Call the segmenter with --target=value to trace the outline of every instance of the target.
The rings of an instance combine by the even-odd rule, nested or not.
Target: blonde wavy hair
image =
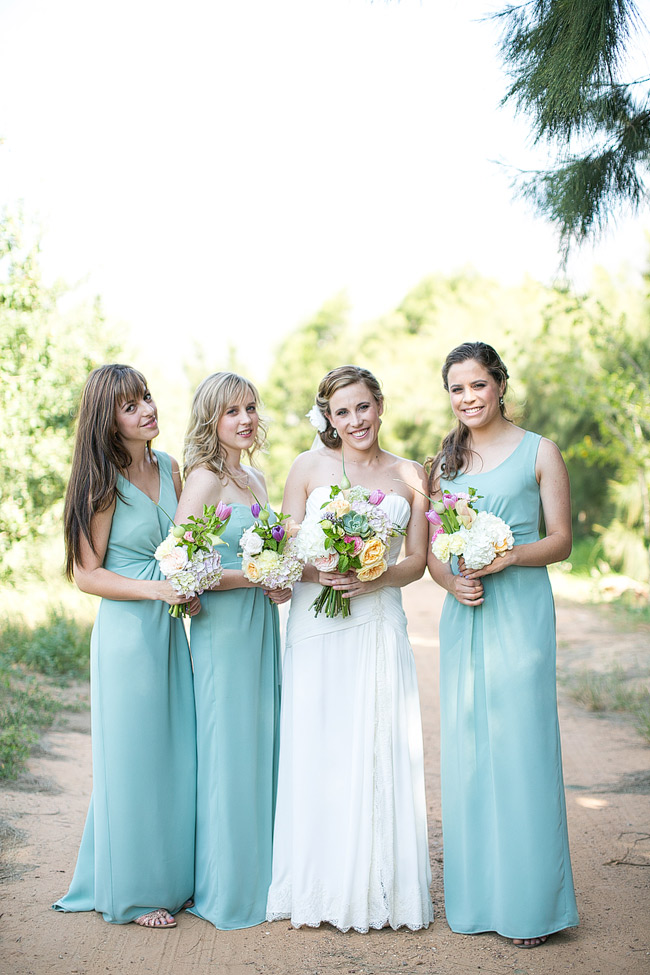
[[[184,443],[184,477],[201,465],[216,474],[223,481],[238,479],[227,466],[225,451],[218,438],[217,427],[219,421],[229,407],[252,399],[259,410],[260,399],[257,389],[250,381],[233,372],[217,372],[204,379],[197,388],[193,399],[188,427]],[[252,464],[254,454],[265,446],[267,434],[267,423],[260,417],[258,428],[254,442],[245,452]]]

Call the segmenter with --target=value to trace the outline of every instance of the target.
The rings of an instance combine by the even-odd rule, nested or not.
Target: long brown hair
[[[64,507],[65,573],[72,580],[74,564],[80,560],[82,538],[86,539],[92,550],[96,552],[91,531],[92,516],[109,508],[119,494],[118,475],[126,476],[132,458],[118,431],[116,417],[117,408],[128,399],[140,399],[148,390],[147,380],[140,372],[127,365],[109,364],[95,369],[89,376],[81,396],[70,479],[67,488]],[[149,440],[146,445],[150,460],[154,460]]]
[[[341,442],[331,422],[331,416],[329,402],[336,391],[353,384],[362,383],[367,387],[379,407],[383,406],[384,399],[380,384],[373,374],[367,369],[354,365],[343,365],[330,371],[320,382],[315,401],[327,423],[326,431],[319,432],[320,439],[325,446],[334,449],[340,448]]]
[[[259,409],[260,399],[257,389],[250,381],[233,372],[218,372],[209,376],[200,383],[193,397],[190,418],[184,444],[184,477],[197,467],[202,466],[213,472],[223,481],[230,479],[236,480],[234,474],[227,468],[225,451],[218,438],[217,427],[220,419],[231,405],[251,399]],[[251,464],[256,451],[262,449],[266,440],[266,422],[260,417],[254,443],[245,451]]]
[[[452,481],[464,467],[468,465],[471,459],[472,450],[469,444],[471,431],[459,419],[455,428],[444,439],[437,455],[426,460],[425,467],[429,475],[429,492],[437,490],[441,475]],[[506,366],[492,346],[482,342],[467,342],[453,349],[448,355],[442,367],[442,377],[445,390],[449,392],[448,375],[451,366],[467,361],[473,360],[483,367],[502,389],[499,404],[501,415],[507,420],[504,399],[507,389],[508,372]]]

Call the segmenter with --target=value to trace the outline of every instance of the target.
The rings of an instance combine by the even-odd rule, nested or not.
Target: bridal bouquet
[[[319,571],[344,573],[354,569],[360,581],[371,581],[381,576],[387,569],[386,555],[390,537],[406,532],[394,524],[380,506],[385,496],[381,490],[370,491],[360,486],[343,490],[335,484],[330,490],[330,498],[321,508],[321,513],[314,518],[305,520],[302,524],[296,540],[296,545],[301,558],[315,566]],[[317,615],[324,609],[327,617],[348,616],[351,612],[351,600],[343,597],[341,592],[330,586],[323,586],[319,595],[311,606]]]
[[[277,514],[267,505],[261,506],[257,500],[250,508],[256,523],[244,532],[240,540],[243,561],[242,568],[243,574],[249,581],[260,584],[268,589],[292,588],[302,574],[304,563],[296,552],[295,539],[289,526],[285,524],[290,516],[281,513]]]
[[[480,497],[474,488],[470,488],[469,493],[461,492],[454,494],[444,490],[441,501],[432,502],[432,509],[426,513],[428,520],[438,528],[432,540],[432,552],[442,562],[447,563],[452,555],[463,556],[467,569],[479,569],[491,563],[497,555],[502,555],[514,546],[514,539],[510,528],[502,519],[491,513],[483,511],[477,512],[471,503]]]
[[[179,594],[189,599],[218,584],[222,576],[221,559],[214,546],[223,543],[219,537],[224,531],[232,511],[231,507],[221,502],[216,506],[204,506],[203,515],[198,518],[190,516],[188,522],[180,525],[173,525],[168,535],[154,552],[162,573],[171,583]],[[188,615],[187,604],[170,606],[169,612],[174,618]]]

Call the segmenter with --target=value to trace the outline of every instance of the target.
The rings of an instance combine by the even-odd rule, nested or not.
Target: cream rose
[[[362,566],[364,568],[373,566],[383,560],[386,549],[385,545],[379,538],[375,537],[368,540],[359,554],[359,558]]]
[[[357,571],[357,576],[360,582],[372,581],[380,577],[387,570],[387,562],[382,558],[381,560],[358,570]]]

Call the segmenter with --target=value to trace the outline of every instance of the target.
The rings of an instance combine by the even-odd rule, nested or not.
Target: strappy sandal
[[[134,923],[143,927],[158,930],[170,929],[176,927],[177,923],[171,914],[165,909],[160,908],[140,916],[134,919]],[[166,919],[171,918],[171,920]]]

